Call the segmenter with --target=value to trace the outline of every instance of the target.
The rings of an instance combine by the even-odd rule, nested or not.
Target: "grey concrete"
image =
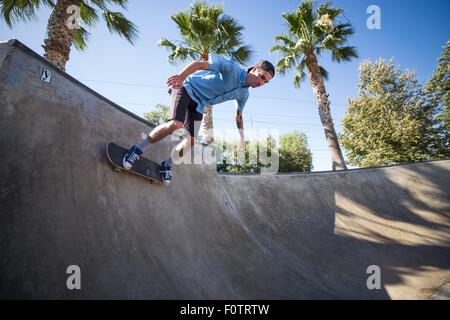
[[[128,299],[428,299],[450,279],[450,160],[341,172],[263,176],[217,175],[213,166],[183,165],[175,167],[175,179],[170,187],[150,185],[145,179],[112,171],[104,155],[106,142],[114,141],[125,146],[133,143],[153,128],[150,124],[129,113],[53,67],[18,42],[0,43],[1,70],[0,77],[0,298],[87,299],[123,298]],[[170,152],[171,142],[167,139],[146,150],[146,156],[158,162]],[[66,269],[70,264],[81,267],[81,290],[68,290]],[[381,272],[381,288],[371,290],[367,289],[367,267],[378,265]],[[38,79],[43,66],[53,71],[52,83],[48,84]]]

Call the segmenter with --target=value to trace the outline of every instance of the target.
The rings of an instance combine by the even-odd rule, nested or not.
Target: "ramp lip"
[[[216,172],[220,176],[246,176],[253,177],[276,176],[303,176],[325,174],[342,174],[351,172],[364,171],[377,170],[386,168],[390,168],[406,166],[412,166],[420,164],[429,163],[436,163],[441,162],[450,161],[450,158],[443,158],[445,159],[430,160],[397,164],[390,165],[384,166],[366,167],[362,168],[354,168],[345,170],[333,171],[324,171],[304,172],[300,172],[278,173],[271,175],[266,175],[247,173],[236,173]]]
[[[139,121],[147,125],[152,127],[156,127],[157,125],[131,112],[112,101],[100,94],[72,76],[65,72],[61,70],[41,56],[23,43],[16,39],[11,39],[9,40],[0,42],[0,44],[8,44],[12,47],[16,48],[26,53],[39,60],[54,71],[58,73],[62,76],[68,80],[73,82],[89,92],[98,98],[109,104],[113,107]]]

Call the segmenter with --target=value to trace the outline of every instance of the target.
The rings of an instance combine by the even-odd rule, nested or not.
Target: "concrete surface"
[[[114,172],[108,164],[104,152],[105,144],[112,140],[127,147],[153,128],[150,124],[122,109],[69,76],[56,70],[36,54],[15,40],[0,44],[0,215],[0,299],[53,299],[421,299],[429,299],[450,280],[450,160],[380,168],[337,172],[265,176],[217,175],[213,166],[183,165],[174,167],[175,178],[170,188],[152,185],[142,178]],[[70,264],[81,267],[81,290],[69,290],[65,284],[70,275],[65,271]],[[168,153],[172,144],[168,139],[146,150],[146,156],[160,162]],[[372,265],[379,266],[381,274],[381,288],[369,290],[367,268]],[[39,79],[43,67],[53,72],[50,84]]]

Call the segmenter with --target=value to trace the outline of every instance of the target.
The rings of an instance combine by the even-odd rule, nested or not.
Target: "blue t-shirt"
[[[189,95],[194,101],[198,103],[197,112],[203,113],[206,106],[218,104],[230,100],[235,100],[237,105],[237,111],[242,112],[249,96],[249,88],[246,84],[247,71],[239,66],[234,60],[215,54],[209,54],[208,70],[197,71],[189,76],[184,80],[184,86]]]

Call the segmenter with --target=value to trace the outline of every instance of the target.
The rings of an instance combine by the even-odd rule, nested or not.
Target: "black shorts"
[[[194,137],[195,131],[195,125],[197,125],[197,134],[199,129],[200,123],[203,117],[203,114],[196,111],[197,106],[198,104],[193,100],[191,98],[188,93],[184,87],[180,89],[172,91],[173,107],[172,113],[168,120],[176,120],[184,123],[184,128],[189,132],[190,136]]]

